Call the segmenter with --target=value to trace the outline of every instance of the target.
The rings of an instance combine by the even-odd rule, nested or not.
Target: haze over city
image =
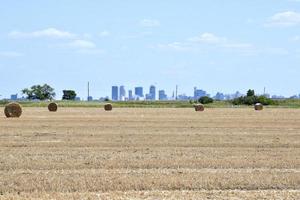
[[[89,80],[91,93],[95,99],[111,95],[111,85],[125,85],[127,89],[132,89],[136,86],[142,86],[148,91],[149,85],[154,85],[159,89],[165,89],[170,96],[178,84],[179,92],[192,96],[194,85],[213,95],[219,91],[226,93],[243,92],[251,88],[262,94],[265,86],[268,93],[289,96],[300,93],[299,79],[300,39],[300,2],[296,0],[208,1],[145,1],[132,0],[126,1],[60,1],[12,1],[1,2],[0,13],[1,20],[0,35],[0,67],[2,74],[0,81],[0,98],[9,98],[11,94],[20,93],[21,89],[37,84],[46,83],[54,87],[59,100],[63,89],[74,89],[81,98],[87,97],[86,85]]]

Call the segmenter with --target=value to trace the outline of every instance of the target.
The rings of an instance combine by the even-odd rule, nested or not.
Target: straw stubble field
[[[98,108],[59,108],[58,112],[52,113],[44,108],[24,108],[22,118],[15,119],[0,118],[0,199],[130,199],[135,198],[140,199],[203,199],[207,198],[218,199],[230,199],[234,197],[245,199],[266,198],[300,199],[300,109],[269,109],[259,112],[247,108],[207,109],[203,112],[196,112],[192,109],[121,108],[108,112]]]

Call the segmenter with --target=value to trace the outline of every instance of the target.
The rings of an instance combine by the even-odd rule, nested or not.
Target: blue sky
[[[244,92],[251,87],[262,94],[264,86],[269,93],[289,96],[300,93],[300,0],[243,0],[192,0],[184,1],[166,0],[162,1],[120,0],[103,1],[97,0],[49,0],[37,1],[29,0],[23,1],[11,0],[1,2],[0,11],[1,24],[0,29],[0,94],[2,98],[35,84],[47,83],[54,87],[59,100],[63,89],[75,89],[80,97],[87,97],[86,86],[89,80],[91,85],[91,94],[96,97],[111,95],[111,85],[125,85],[126,89],[131,89],[135,86],[144,86],[147,91],[151,84],[155,84],[158,89],[165,89],[170,95],[178,83],[180,93],[192,94],[194,86],[207,90],[211,95],[219,91],[226,93],[233,93],[238,90]]]

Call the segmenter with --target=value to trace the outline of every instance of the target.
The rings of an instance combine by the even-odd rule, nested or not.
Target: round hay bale
[[[196,104],[194,105],[195,111],[202,111],[200,112],[204,111],[204,107],[203,104]]]
[[[51,102],[48,106],[48,110],[51,112],[56,112],[58,108],[58,107],[57,103]]]
[[[20,104],[15,102],[14,102],[7,104],[5,107],[4,112],[6,117],[9,118],[19,118],[21,116],[22,112],[22,108]]]
[[[256,103],[254,107],[254,108],[256,111],[260,111],[263,110],[263,105],[260,103]]]
[[[107,111],[111,111],[112,109],[112,104],[108,103],[104,105],[104,110]]]

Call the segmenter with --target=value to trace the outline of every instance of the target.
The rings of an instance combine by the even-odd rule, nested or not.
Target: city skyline
[[[132,88],[126,89],[126,86],[122,85],[118,86],[118,85],[111,86],[111,94],[98,97],[95,97],[90,91],[90,85],[88,81],[87,95],[86,97],[77,95],[76,98],[77,102],[79,100],[83,101],[102,100],[109,99],[113,101],[144,100],[182,100],[199,99],[200,97],[207,96],[212,98],[216,100],[229,100],[245,95],[247,91],[237,91],[230,93],[225,93],[221,91],[214,93],[208,93],[205,89],[199,88],[195,86],[193,88],[193,93],[190,95],[183,91],[178,90],[178,85],[176,85],[174,90],[168,92],[162,87],[158,88],[154,85],[149,85],[149,92],[142,86],[135,86]],[[300,94],[294,94],[290,96],[285,96],[278,94],[270,93],[266,92],[266,88],[264,88],[262,93],[256,91],[256,94],[265,96],[269,98],[277,99],[290,98],[300,98]],[[9,97],[3,98],[0,94],[0,99],[21,100],[25,100],[24,94],[16,93],[12,93]],[[56,100],[60,100],[61,98],[58,94],[55,97]],[[247,89],[252,89],[251,87]]]

